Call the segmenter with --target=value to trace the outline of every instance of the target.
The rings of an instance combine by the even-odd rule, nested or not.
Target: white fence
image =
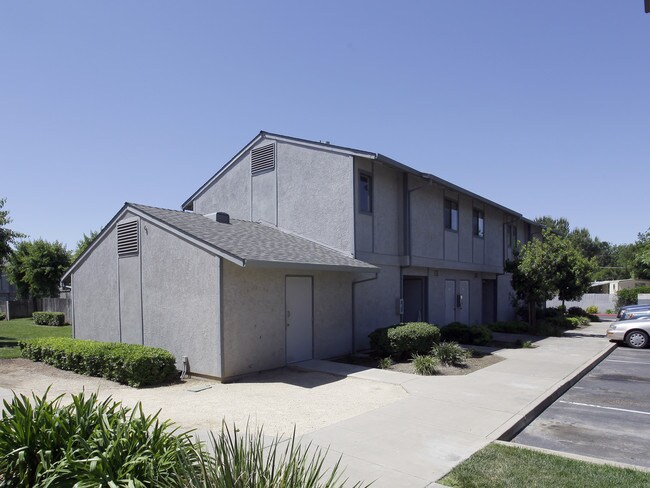
[[[617,295],[615,294],[585,294],[581,301],[568,301],[564,303],[567,308],[575,306],[585,309],[589,306],[596,306],[598,309],[598,313],[606,313],[607,310],[615,310]],[[546,302],[547,307],[556,307],[562,304],[562,303],[557,297]],[[639,303],[641,303],[641,295],[639,295]]]

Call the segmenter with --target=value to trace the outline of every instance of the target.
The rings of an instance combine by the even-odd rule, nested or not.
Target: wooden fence
[[[72,318],[72,306],[71,299],[67,298],[43,298],[41,299],[31,299],[4,301],[0,301],[0,311],[5,312],[7,320],[18,318],[31,317],[34,311],[43,311],[60,312],[64,313],[66,323],[70,323]]]

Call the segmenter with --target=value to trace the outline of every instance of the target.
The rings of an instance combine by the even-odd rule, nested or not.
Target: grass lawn
[[[468,488],[476,487],[487,488],[518,488],[522,487],[531,488],[603,488],[620,487],[633,488],[650,486],[650,473],[623,468],[594,464],[517,447],[511,447],[498,444],[490,444],[456,467],[438,483],[446,486]]]
[[[71,326],[48,326],[34,325],[32,318],[22,318],[8,321],[0,321],[0,359],[15,358],[20,357],[20,350],[18,346],[18,341],[26,339],[49,337],[71,337]]]

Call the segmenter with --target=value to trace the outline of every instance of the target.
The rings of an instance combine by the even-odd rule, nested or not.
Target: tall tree
[[[77,246],[72,256],[72,262],[76,261],[81,254],[89,247],[98,235],[100,233],[97,231],[91,231],[89,235],[86,235],[84,232],[82,239],[77,242]]]
[[[635,249],[635,255],[633,263],[633,273],[635,278],[650,279],[650,227],[646,232],[638,234],[638,238],[634,245]]]
[[[542,239],[534,239],[521,246],[515,254],[514,260],[507,262],[506,271],[512,273],[512,285],[516,298],[527,304],[529,323],[534,324],[536,315],[536,306],[540,306],[557,294],[563,300],[578,300],[587,290],[591,282],[591,276],[595,268],[593,261],[586,258],[581,253],[573,244],[569,238],[558,235],[552,228],[548,227],[542,231]]]
[[[62,276],[71,263],[70,255],[65,246],[57,241],[53,243],[41,239],[33,241],[23,241],[17,244],[15,251],[10,256],[7,268],[8,280],[17,286],[18,295],[23,298],[32,297],[37,298],[58,296],[59,283]]]
[[[4,264],[12,252],[12,244],[15,244],[16,240],[26,237],[26,236],[18,232],[12,230],[7,227],[13,220],[9,217],[9,210],[3,210],[7,198],[0,198],[0,272],[2,272]]]

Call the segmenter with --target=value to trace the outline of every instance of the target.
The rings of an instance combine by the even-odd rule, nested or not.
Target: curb
[[[617,343],[612,343],[603,351],[593,358],[584,363],[575,371],[556,384],[550,389],[551,391],[540,398],[517,420],[509,426],[504,426],[504,430],[498,435],[500,429],[496,429],[489,437],[494,438],[500,441],[510,441],[522,430],[546,409],[587,374],[617,347]],[[495,438],[494,433],[497,433]]]

